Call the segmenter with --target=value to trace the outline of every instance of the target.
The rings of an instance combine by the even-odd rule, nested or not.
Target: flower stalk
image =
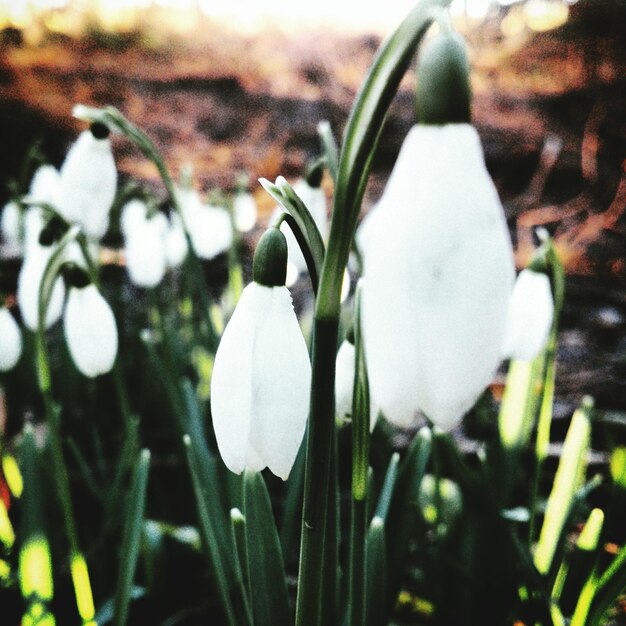
[[[339,162],[329,240],[320,276],[320,284],[315,310],[312,357],[312,387],[307,444],[300,565],[296,615],[296,626],[321,626],[322,620],[334,598],[320,597],[323,574],[331,578],[325,582],[332,590],[337,572],[324,572],[325,537],[331,536],[326,522],[331,490],[330,474],[332,442],[334,433],[334,389],[335,361],[340,308],[340,297],[344,271],[352,244],[356,223],[376,146],[391,102],[421,40],[433,20],[435,11],[448,5],[450,0],[422,0],[380,49],[356,99],[347,124]]]

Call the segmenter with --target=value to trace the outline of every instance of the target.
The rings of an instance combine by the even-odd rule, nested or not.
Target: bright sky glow
[[[414,6],[416,0],[387,0],[383,9],[379,3],[360,3],[356,11],[354,3],[347,0],[318,0],[308,3],[289,0],[265,0],[257,3],[247,0],[82,0],[0,0],[0,27],[9,26],[23,28],[31,24],[34,17],[41,16],[48,27],[54,30],[69,31],[71,24],[76,25],[76,13],[96,19],[104,29],[127,30],[137,25],[147,11],[157,12],[168,11],[167,25],[174,30],[192,30],[200,15],[224,21],[230,27],[243,31],[257,31],[266,26],[277,26],[289,29],[300,27],[329,26],[340,30],[386,32],[393,28]],[[521,14],[526,25],[533,30],[547,30],[563,23],[567,18],[569,5],[577,0],[529,0],[525,3],[520,0],[452,0],[452,12],[471,21],[480,21],[493,14],[501,7],[508,7]],[[74,14],[74,20],[67,19],[69,13]]]

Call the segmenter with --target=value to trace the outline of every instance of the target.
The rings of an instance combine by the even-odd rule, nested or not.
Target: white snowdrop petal
[[[257,219],[257,207],[254,197],[249,193],[239,193],[234,198],[233,203],[235,227],[241,232],[245,233],[251,231],[255,226]]]
[[[42,211],[39,207],[29,207],[24,214],[24,252],[26,256],[28,255],[30,250],[40,247],[39,238],[44,226],[44,219]]]
[[[168,266],[174,268],[180,266],[186,257],[188,250],[188,246],[183,227],[178,214],[174,213],[170,216],[170,220],[165,239],[166,255]]]
[[[92,378],[110,371],[114,364],[118,347],[118,336],[116,322],[112,311],[109,305],[94,285],[91,284],[83,288],[70,288],[64,316],[64,334],[70,354],[76,366],[83,375]]]
[[[117,175],[109,139],[96,139],[90,131],[83,131],[70,149],[60,171],[60,184],[58,198],[58,209],[68,220],[81,224],[86,233],[93,238],[100,239],[105,233],[108,227],[109,212],[116,193]]]
[[[51,204],[58,209],[57,203],[60,186],[60,177],[59,172],[53,165],[41,165],[35,172],[31,181],[28,194],[29,200]]]
[[[530,361],[537,357],[547,343],[554,315],[554,302],[552,296],[549,278],[546,274],[527,269],[521,271],[515,283],[509,305],[506,331],[502,350],[504,358],[514,358],[520,360]]]
[[[438,426],[444,429],[452,428],[473,404],[490,381],[498,365],[508,303],[514,275],[511,245],[499,199],[486,170],[476,130],[465,123],[439,127],[415,126],[407,136],[384,193],[376,209],[375,233],[368,237],[364,258],[366,282],[363,291],[363,318],[371,391],[386,416],[396,424],[406,426],[412,422],[417,411],[421,410]]]
[[[341,421],[351,417],[352,411],[353,392],[355,369],[355,346],[346,339],[341,344],[337,353],[336,360],[335,393],[335,411],[336,415]]]
[[[139,199],[132,199],[123,206],[120,217],[120,230],[125,238],[131,236],[136,229],[145,221],[147,210],[146,203]]]
[[[46,265],[54,250],[54,246],[46,247],[40,246],[37,242],[28,250],[18,276],[17,295],[18,303],[24,323],[29,330],[34,331],[38,328],[38,313],[39,291]],[[65,294],[65,289],[61,278],[57,278],[52,289],[44,325],[48,328],[58,320],[62,311]]]
[[[223,333],[215,358],[211,382],[211,406],[213,425],[220,454],[226,465],[231,471],[240,474],[246,466],[252,405],[252,390],[251,383],[253,350],[259,310],[267,311],[271,297],[271,292],[251,282],[244,290],[232,316]]]
[[[0,371],[7,371],[12,369],[17,363],[21,355],[22,349],[22,339],[20,330],[16,321],[9,311],[4,307],[0,307]]]
[[[290,294],[286,287],[272,287],[269,309],[261,312],[256,331],[252,365],[253,412],[251,417],[250,444],[274,474],[286,481],[294,463],[304,435],[308,415],[311,377],[311,367],[307,348],[294,311]]]
[[[187,222],[194,249],[200,258],[210,260],[229,249],[233,240],[233,230],[230,216],[224,208],[207,205],[192,213]]]
[[[165,238],[167,227],[167,220],[163,214],[156,214],[151,219],[137,221],[131,235],[126,238],[126,265],[132,283],[138,286],[148,288],[154,287],[160,283],[164,276],[167,265],[166,259]]]
[[[0,225],[2,235],[6,243],[13,246],[19,246],[20,242],[20,223],[21,219],[20,215],[20,211],[17,203],[10,201],[3,207]]]

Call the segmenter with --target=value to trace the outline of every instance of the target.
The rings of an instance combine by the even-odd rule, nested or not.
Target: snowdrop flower
[[[216,355],[211,383],[211,403],[214,429],[220,453],[227,467],[235,473],[240,473],[247,467],[259,471],[267,466],[276,475],[286,480],[291,470],[304,435],[308,415],[311,372],[308,351],[294,312],[290,294],[284,285],[287,251],[285,239],[278,229],[270,228],[259,241],[254,260],[254,281],[245,288],[221,339]]]
[[[12,369],[17,363],[20,357],[22,350],[22,340],[20,330],[18,325],[14,318],[6,307],[0,305],[0,371],[7,371]]]
[[[38,313],[39,291],[45,268],[55,248],[54,246],[42,246],[38,242],[32,244],[26,255],[18,277],[17,294],[18,303],[23,320],[27,328],[33,331],[37,330],[38,324]],[[58,320],[62,312],[65,290],[61,278],[57,278],[52,289],[51,295],[45,318],[45,327],[48,328]]]
[[[354,344],[348,337],[341,344],[337,353],[336,360],[335,395],[335,412],[338,419],[342,421],[351,419],[353,406],[355,368],[356,352]],[[370,402],[370,431],[372,431],[376,423],[378,413],[378,409]]]
[[[138,200],[133,200],[126,204],[122,212],[121,225],[125,240],[126,266],[132,283],[140,287],[151,288],[159,284],[163,278],[167,267],[165,239],[168,228],[167,218],[160,212],[148,218],[146,204]]]
[[[90,378],[109,372],[112,368],[117,354],[118,344],[118,335],[114,315],[109,305],[93,283],[83,286],[70,286],[63,321],[65,339],[72,359],[80,372]]]
[[[509,305],[507,325],[503,345],[503,357],[527,361],[531,361],[538,356],[547,343],[554,315],[554,306],[549,279],[546,274],[528,269],[524,269],[520,273],[515,283]]]
[[[257,218],[257,207],[253,196],[247,192],[235,194],[233,202],[234,220],[235,226],[239,231],[245,233],[251,231],[255,226]]]
[[[61,178],[58,170],[53,165],[41,165],[34,173],[29,189],[28,196],[29,201],[45,203],[56,206],[60,187]]]
[[[0,229],[2,233],[2,236],[7,245],[18,250],[20,249],[20,240],[21,218],[20,209],[17,203],[13,201],[9,201],[3,208],[0,223]]]
[[[83,131],[70,149],[60,170],[60,182],[57,203],[59,212],[69,221],[80,224],[87,235],[95,239],[100,239],[108,229],[110,209],[116,193],[117,173],[108,137],[109,131],[103,124],[94,123],[89,131]]]
[[[179,267],[187,256],[188,250],[188,244],[180,218],[181,217],[173,211],[170,216],[167,232],[165,238],[166,257],[168,266],[172,268]]]
[[[233,241],[233,231],[231,219],[227,210],[221,207],[203,204],[197,193],[192,189],[179,190],[179,198],[185,222],[190,234],[192,245],[197,255],[203,259],[210,260],[229,249]]]
[[[465,122],[438,126],[416,125],[409,131],[369,228],[374,228],[364,251],[363,326],[372,398],[391,422],[404,427],[411,425],[420,410],[441,429],[452,428],[472,406],[490,381],[498,366],[514,272],[511,244],[501,204],[485,166],[479,138],[474,128]]]

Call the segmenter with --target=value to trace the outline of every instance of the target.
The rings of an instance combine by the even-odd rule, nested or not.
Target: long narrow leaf
[[[244,470],[244,499],[246,526],[248,561],[248,568],[251,576],[252,606],[255,626],[289,626],[291,621],[283,559],[278,535],[269,497],[265,483],[260,473]]]

